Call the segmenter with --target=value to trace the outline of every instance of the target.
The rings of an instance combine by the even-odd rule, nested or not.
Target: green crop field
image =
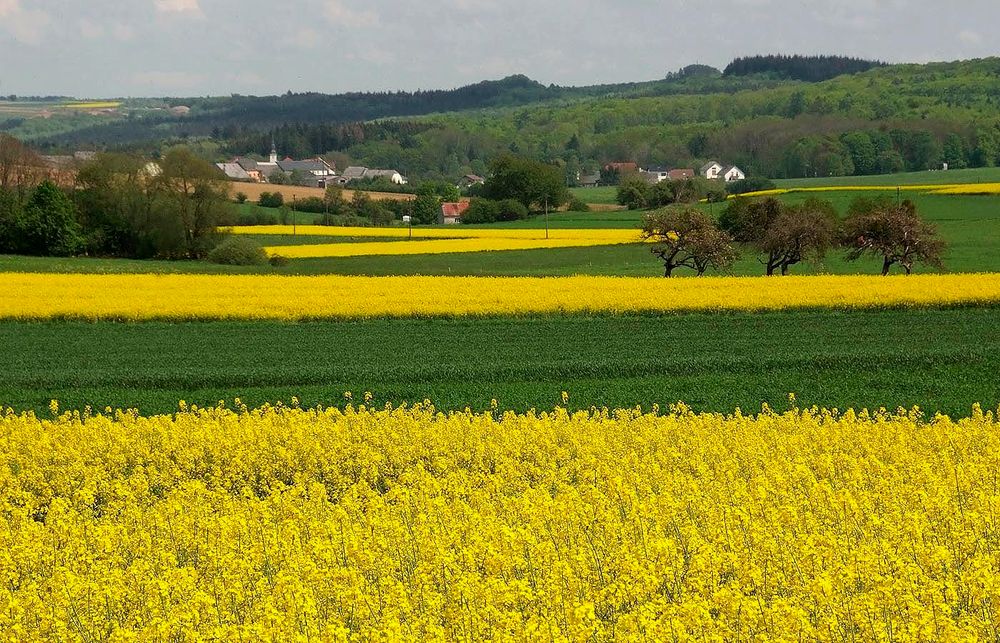
[[[989,183],[1000,182],[1000,168],[993,167],[942,171],[938,170],[882,175],[835,177],[824,177],[797,179],[782,179],[774,181],[777,186],[783,188],[855,186],[935,185],[957,183]]]
[[[920,406],[926,410],[965,415],[976,401],[995,408],[1000,399],[1000,331],[997,309],[697,315],[634,317],[549,317],[522,319],[412,320],[286,324],[274,323],[150,323],[0,322],[0,355],[6,368],[0,387],[0,405],[43,412],[50,399],[58,399],[64,408],[138,407],[144,412],[170,412],[179,399],[202,405],[240,396],[248,405],[299,397],[304,404],[339,404],[344,391],[373,392],[377,404],[430,399],[443,408],[487,408],[494,397],[507,409],[551,408],[567,390],[573,407],[667,404],[681,400],[700,410],[732,411],[736,406],[755,412],[763,401],[782,409],[791,391],[801,403],[841,407]]]

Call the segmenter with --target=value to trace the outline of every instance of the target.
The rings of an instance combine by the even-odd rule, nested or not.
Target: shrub
[[[590,207],[587,203],[583,201],[578,197],[573,197],[569,203],[568,210],[572,212],[590,212]]]
[[[287,266],[291,262],[288,258],[282,255],[276,254],[269,257],[269,262],[272,267],[283,267]]]
[[[488,223],[496,221],[500,210],[500,203],[495,201],[477,197],[471,199],[470,206],[462,216],[460,221],[464,224],[469,224]]]
[[[237,265],[244,266],[263,265],[268,262],[268,256],[261,246],[247,237],[241,236],[233,236],[226,239],[212,250],[207,257],[209,262],[225,265]]]
[[[501,221],[511,221],[525,219],[529,216],[528,208],[518,201],[514,199],[506,199],[498,203],[496,220]]]
[[[277,225],[278,221],[278,217],[272,212],[261,209],[255,209],[252,211],[244,212],[239,214],[236,220],[237,225],[244,226]]]
[[[726,189],[729,194],[736,195],[767,190],[775,189],[776,186],[774,182],[765,178],[755,177],[731,182],[726,185]]]
[[[235,195],[235,201],[240,204],[242,204],[246,202],[248,198],[247,194],[243,192],[237,192]]]
[[[258,200],[258,204],[263,207],[278,208],[284,205],[284,198],[282,193],[278,192],[270,193],[272,192],[262,192]]]
[[[326,204],[323,198],[317,197],[307,197],[295,201],[294,206],[296,211],[311,213],[324,213],[326,210]]]

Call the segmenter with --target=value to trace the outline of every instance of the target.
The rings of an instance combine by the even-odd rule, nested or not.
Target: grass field
[[[849,186],[866,186],[927,185],[961,183],[991,183],[1000,181],[1000,168],[975,168],[943,171],[939,170],[882,175],[839,177],[824,177],[797,179],[784,179],[774,180],[777,186],[783,188]]]
[[[737,406],[753,412],[763,401],[782,409],[788,393],[795,392],[801,404],[843,407],[911,406],[965,416],[976,401],[994,409],[1000,401],[1000,336],[997,309],[689,315],[640,317],[544,317],[529,319],[425,320],[301,323],[154,323],[0,322],[0,346],[6,374],[0,383],[0,405],[42,410],[55,398],[66,408],[136,406],[146,413],[171,411],[180,399],[203,405],[238,396],[251,405],[298,396],[306,404],[342,404],[344,391],[373,392],[377,404],[430,399],[443,408],[487,408],[494,397],[506,409],[551,408],[567,390],[571,407],[661,405],[683,400],[698,410],[732,411]]]

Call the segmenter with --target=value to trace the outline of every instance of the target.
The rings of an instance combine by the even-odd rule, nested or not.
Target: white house
[[[727,182],[732,182],[746,179],[746,174],[741,169],[736,166],[728,166],[722,170],[720,176]]]
[[[699,174],[706,179],[712,179],[712,180],[720,178],[722,173],[725,168],[717,161],[711,161],[701,167]]]

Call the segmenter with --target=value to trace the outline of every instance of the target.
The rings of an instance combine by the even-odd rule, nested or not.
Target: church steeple
[[[271,164],[277,163],[278,157],[274,138],[272,135],[272,146],[269,160]]]

